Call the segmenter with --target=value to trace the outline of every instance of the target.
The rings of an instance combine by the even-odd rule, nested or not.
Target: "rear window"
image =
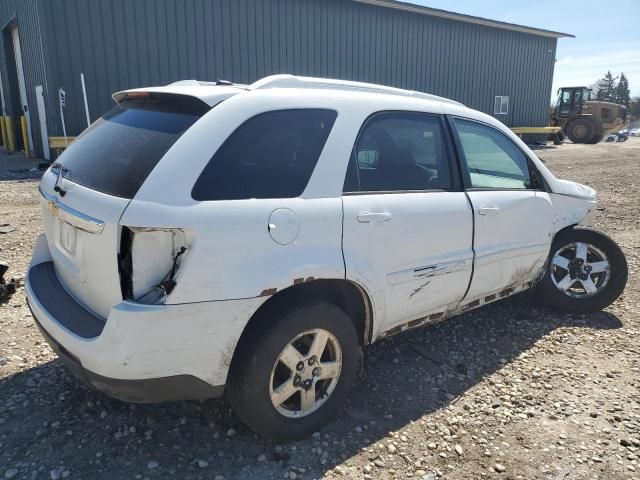
[[[64,176],[71,181],[100,192],[124,198],[133,198],[151,171],[174,143],[188,129],[209,109],[207,105],[195,99],[154,95],[153,97],[125,101],[111,110],[87,129],[65,150],[59,161],[69,172]]]
[[[336,111],[321,109],[292,109],[267,112],[251,118],[238,127],[216,152],[196,182],[192,191],[192,197],[198,201],[247,199],[254,198],[290,198],[299,196],[305,188],[313,171],[337,116]]]

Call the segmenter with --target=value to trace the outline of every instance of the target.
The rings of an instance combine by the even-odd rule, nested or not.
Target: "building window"
[[[494,114],[498,115],[499,114],[504,115],[508,114],[509,98],[508,96],[495,96],[494,109]]]

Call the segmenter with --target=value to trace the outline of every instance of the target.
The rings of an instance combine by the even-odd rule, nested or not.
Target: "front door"
[[[473,207],[475,224],[474,243],[475,259],[473,279],[466,298],[470,300],[508,288],[521,286],[535,279],[543,267],[551,247],[553,222],[553,209],[548,195],[544,191],[541,180],[528,158],[506,135],[494,128],[477,122],[455,118],[454,123],[456,128],[465,186]]]
[[[343,198],[344,219],[343,248],[347,278],[365,286],[371,295],[376,317],[374,336],[393,327],[458,304],[469,285],[472,263],[472,213],[469,202],[453,174],[451,149],[444,131],[442,118],[438,115],[394,112],[376,114],[365,123],[353,152],[347,176]]]

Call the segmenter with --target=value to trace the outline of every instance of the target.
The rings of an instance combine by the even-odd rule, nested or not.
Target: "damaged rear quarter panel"
[[[270,199],[199,202],[192,201],[189,205],[171,206],[133,200],[121,222],[126,225],[179,228],[193,233],[189,249],[176,278],[177,285],[167,299],[167,304],[176,304],[269,296],[294,284],[296,279],[344,278],[344,266],[341,247],[342,223],[342,206],[340,198],[309,199],[293,198],[289,199]],[[270,234],[269,219],[272,212],[283,207],[293,212],[300,226],[296,239],[285,245],[277,243]]]
[[[118,351],[117,355],[109,354],[114,360],[114,364],[109,365],[102,361],[92,364],[91,358],[82,364],[96,373],[115,378],[153,378],[161,376],[188,374],[193,375],[213,385],[223,385],[237,341],[253,313],[266,299],[256,298],[242,300],[159,306],[123,302],[112,310],[105,330],[93,348],[102,351]]]

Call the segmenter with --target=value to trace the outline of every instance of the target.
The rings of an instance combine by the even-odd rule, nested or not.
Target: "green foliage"
[[[629,83],[627,78],[623,72],[618,77],[614,77],[609,70],[605,76],[590,87],[593,92],[593,98],[597,100],[614,102],[629,107],[631,101]]]
[[[621,73],[620,78],[617,85],[615,89],[615,95],[616,103],[629,107],[630,101],[630,92],[628,80],[624,74],[625,73]]]
[[[616,97],[616,89],[617,85],[616,82],[618,77],[614,77],[609,70],[604,77],[598,81],[597,86],[597,92],[594,92],[597,100],[614,100]]]

